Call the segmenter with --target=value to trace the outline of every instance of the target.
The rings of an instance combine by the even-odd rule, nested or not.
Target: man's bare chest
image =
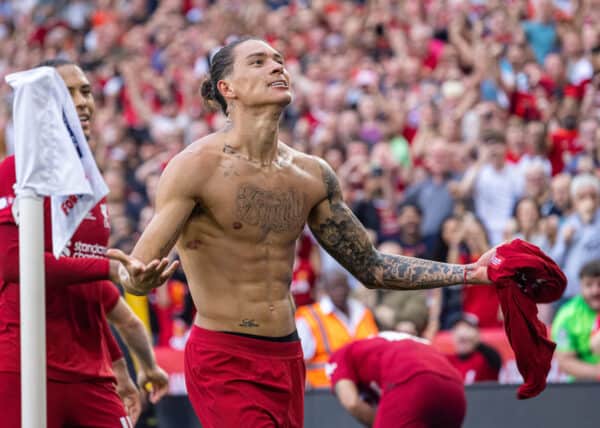
[[[284,240],[296,238],[303,228],[314,202],[311,196],[313,192],[311,180],[302,176],[287,174],[274,174],[270,176],[262,176],[258,175],[243,177],[230,177],[219,184],[208,186],[207,191],[202,199],[206,210],[224,231],[235,235],[241,238],[245,237],[251,240],[258,239],[263,239],[267,236],[277,237]]]

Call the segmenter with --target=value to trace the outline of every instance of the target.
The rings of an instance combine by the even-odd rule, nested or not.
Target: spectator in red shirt
[[[460,372],[465,384],[471,384],[475,382],[488,381],[498,381],[500,369],[502,364],[500,356],[496,350],[480,341],[479,332],[479,327],[475,318],[464,314],[453,326],[452,332],[455,348],[455,354],[448,356],[450,363]]]
[[[551,144],[548,156],[552,165],[552,174],[555,175],[564,171],[565,165],[569,163],[573,157],[582,151],[583,147],[578,139],[577,118],[578,109],[576,100],[571,97],[567,97],[561,102],[557,116],[558,120],[558,126],[550,134],[550,140]]]
[[[365,425],[377,428],[400,426],[459,428],[462,424],[466,410],[465,394],[460,376],[442,355],[429,346],[427,341],[404,333],[390,332],[382,332],[378,336],[353,342],[345,346],[332,354],[327,369],[333,389],[342,406],[353,416]]]
[[[472,213],[468,213],[460,221],[459,227],[453,231],[448,251],[447,262],[452,263],[470,263],[476,260],[490,248],[485,230],[482,224]],[[496,292],[493,288],[469,283],[462,288],[462,311],[477,320],[480,327],[500,327],[502,323],[499,318],[500,308]]]
[[[314,254],[318,252],[313,241],[309,234],[304,232],[298,240],[296,247],[296,257],[295,259],[290,290],[294,298],[297,307],[305,305],[309,305],[315,303],[316,285],[317,276],[315,267],[313,264]]]

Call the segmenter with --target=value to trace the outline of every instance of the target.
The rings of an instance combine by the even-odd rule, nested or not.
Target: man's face
[[[450,169],[450,165],[449,163],[451,154],[446,146],[447,143],[443,140],[440,140],[433,142],[431,147],[427,155],[426,160],[426,164],[432,174],[443,174],[447,173]]]
[[[407,232],[412,233],[416,233],[420,230],[421,218],[418,211],[414,207],[406,206],[402,211],[398,218],[398,223],[401,229]]]
[[[331,299],[335,306],[340,307],[346,306],[345,305],[350,293],[350,287],[348,283],[348,280],[345,274],[341,272],[335,272],[327,275],[324,281],[324,290]]]
[[[580,281],[580,286],[582,295],[584,299],[591,308],[595,311],[600,312],[600,277],[583,277]]]
[[[479,343],[479,333],[477,328],[472,326],[466,322],[460,320],[454,327],[452,333],[455,346],[455,350],[458,355],[467,355],[474,352]]]
[[[525,190],[528,195],[532,197],[537,197],[543,194],[547,189],[547,178],[545,172],[543,168],[533,167],[535,168],[531,168],[525,172]]]
[[[91,119],[95,110],[95,105],[90,83],[86,76],[78,66],[69,64],[58,67],[57,71],[65,82],[73,101],[86,139],[89,139],[91,134]]]
[[[266,43],[258,40],[248,40],[235,47],[233,53],[234,57],[233,70],[229,76],[225,76],[222,80],[227,83],[224,96],[229,99],[235,99],[243,105],[252,106],[265,106],[274,105],[287,106],[292,100],[290,76],[284,66],[284,60],[282,55]],[[220,88],[223,94],[224,89]]]
[[[594,186],[587,186],[579,189],[579,190],[574,196],[574,205],[577,212],[581,217],[585,223],[591,222],[599,206],[600,198],[596,189]]]
[[[505,144],[497,142],[493,142],[491,143],[487,143],[486,148],[487,146],[489,159],[493,164],[503,164],[506,157],[506,153],[507,149]]]
[[[563,209],[569,206],[570,202],[570,195],[569,190],[571,181],[569,175],[561,175],[554,177],[551,186],[551,193],[554,203]]]
[[[507,145],[512,152],[520,154],[526,150],[526,142],[524,136],[524,130],[522,126],[518,125],[512,125],[507,128],[506,137]]]
[[[557,54],[549,54],[545,59],[544,64],[544,68],[546,72],[552,79],[557,80],[562,79],[564,72],[564,68],[561,56]]]
[[[597,134],[598,128],[597,122],[594,120],[586,120],[579,123],[579,139],[583,145],[585,149],[590,152],[594,150],[595,146],[595,142]]]

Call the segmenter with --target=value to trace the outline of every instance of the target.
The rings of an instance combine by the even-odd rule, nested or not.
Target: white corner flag
[[[6,80],[14,90],[13,111],[16,177],[15,191],[19,226],[20,318],[21,365],[21,427],[26,428],[43,428],[47,427],[46,374],[45,278],[43,196],[51,196],[53,255],[58,258],[80,223],[89,211],[109,192],[99,172],[86,141],[71,97],[62,79],[55,69],[48,66],[7,75]]]
[[[69,93],[62,79],[53,67],[39,67],[33,69],[8,75],[5,79],[15,91],[13,105],[13,117],[15,133],[16,196],[25,189],[34,190],[38,195],[51,197],[53,249],[54,256],[58,258],[75,231],[88,212],[108,193],[108,189],[99,171],[82,130],[76,110]]]

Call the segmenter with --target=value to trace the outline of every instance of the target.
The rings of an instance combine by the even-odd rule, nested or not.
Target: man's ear
[[[236,98],[235,91],[230,81],[224,80],[219,80],[217,83],[217,88],[221,94],[226,100],[229,99],[234,99]]]

